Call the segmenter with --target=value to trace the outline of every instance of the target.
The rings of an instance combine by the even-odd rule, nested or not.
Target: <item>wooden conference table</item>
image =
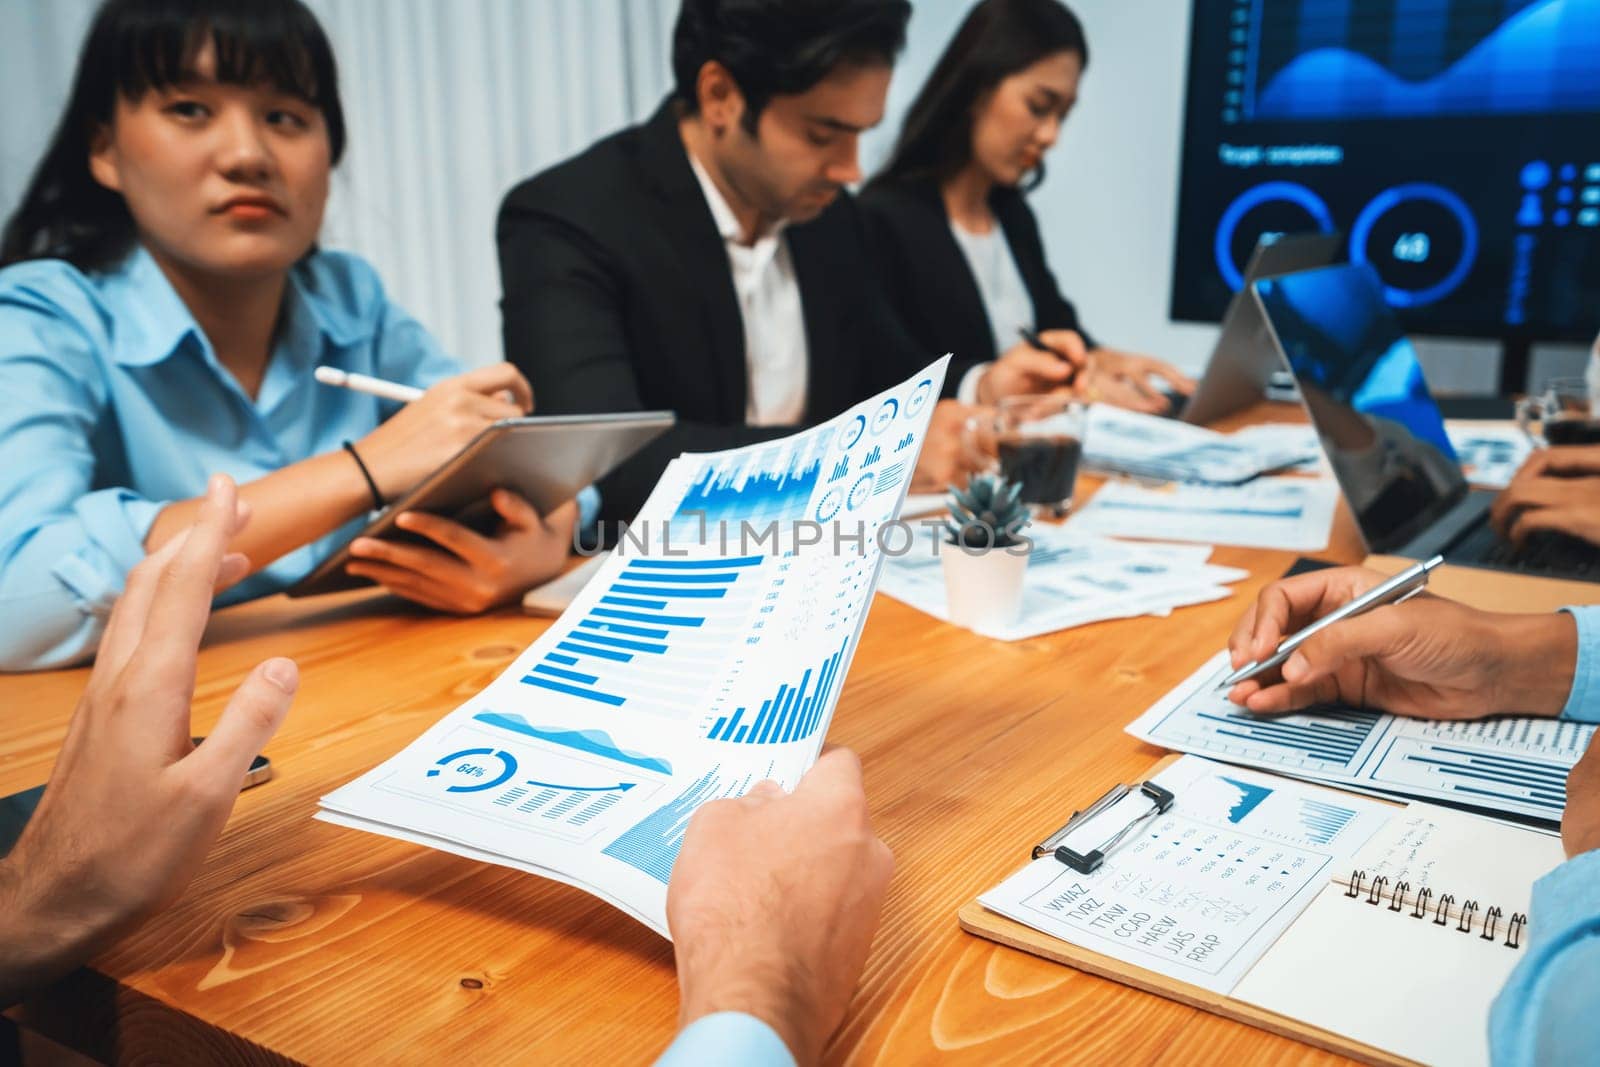
[[[358,593],[295,602],[279,597],[219,612],[205,638],[194,705],[196,732],[206,733],[239,679],[270,654],[297,658],[303,683],[289,720],[267,749],[277,773],[269,784],[242,793],[222,839],[183,898],[111,951],[11,1013],[21,1024],[100,1060],[235,1063],[482,1062],[648,1062],[674,1035],[677,1000],[671,945],[607,905],[562,884],[312,820],[317,798],[388,758],[489,681],[549,624],[508,611],[469,620],[426,615],[381,595]],[[1122,733],[1124,726],[1218,649],[1250,597],[1293,562],[1292,552],[1218,548],[1214,561],[1251,571],[1230,599],[1155,617],[1098,624],[1012,644],[985,639],[880,596],[874,605],[828,737],[861,754],[875,826],[898,862],[879,933],[848,1015],[827,1052],[831,1062],[1163,1062],[1323,1063],[1339,1057],[970,936],[958,929],[956,910],[1025,861],[1030,845],[1116,781],[1136,781],[1163,753]],[[0,795],[45,782],[87,670],[0,677]],[[1362,550],[1342,508],[1325,558],[1355,562]]]

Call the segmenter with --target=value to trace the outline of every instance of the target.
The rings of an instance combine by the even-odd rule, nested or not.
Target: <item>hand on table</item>
[[[1284,713],[1321,703],[1338,703],[1424,718],[1461,720],[1512,712],[1552,717],[1560,713],[1569,692],[1576,665],[1576,624],[1566,615],[1507,615],[1480,611],[1441,597],[1423,594],[1400,604],[1381,607],[1331,626],[1300,646],[1277,673],[1240,683],[1229,692],[1229,699],[1255,712]],[[1269,657],[1280,641],[1381,583],[1389,576],[1359,567],[1342,567],[1303,574],[1269,584],[1239,622],[1228,642],[1233,667]]]
[[[700,807],[689,824],[668,888],[667,913],[675,948],[680,989],[680,1026],[720,1011],[743,1011],[772,1025],[800,1064],[817,1063],[826,1041],[842,1020],[865,962],[893,869],[892,854],[870,829],[858,758],[846,749],[825,752],[790,795],[773,782],[761,782],[742,798],[712,801]]]
[[[543,517],[520,495],[503,489],[493,491],[491,501],[502,522],[492,536],[483,535],[449,519],[421,512],[404,512],[395,518],[398,528],[434,541],[436,547],[363,537],[351,542],[352,561],[346,567],[349,574],[371,579],[397,595],[442,612],[467,615],[480,613],[504,604],[559,573],[568,556],[578,515],[578,504],[572,500]]]
[[[474,437],[494,421],[526,415],[533,410],[532,388],[518,369],[504,362],[466,372],[435,384],[418,399],[407,404],[356,443],[355,448],[386,501],[402,495],[460,451]]]
[[[272,659],[258,665],[240,685],[202,747],[191,744],[191,706],[198,648],[215,590],[246,573],[248,562],[225,548],[243,523],[230,479],[213,477],[195,525],[135,566],[110,617],[94,667],[39,806],[10,855],[0,862],[0,1006],[82,963],[113,938],[176,898],[200,866],[230,813],[252,759],[284,720],[298,684],[297,666],[289,659]]]
[[[1542,532],[1566,534],[1600,546],[1600,445],[1558,446],[1533,452],[1506,489],[1497,496],[1491,508],[1490,521],[1498,535],[1520,548],[1530,535]]]
[[[1163,361],[1150,357],[1102,347],[1092,350],[1088,357],[1088,372],[1082,390],[1091,399],[1146,413],[1163,414],[1169,410],[1170,403],[1167,393],[1150,383],[1151,376],[1161,379],[1170,386],[1170,391],[1185,396],[1192,394],[1196,383]]]

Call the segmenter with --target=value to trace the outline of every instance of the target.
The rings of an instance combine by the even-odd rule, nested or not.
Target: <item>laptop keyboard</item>
[[[1600,548],[1581,539],[1560,533],[1542,532],[1531,535],[1520,549],[1497,537],[1487,523],[1483,523],[1444,555],[1449,561],[1550,576],[1576,578],[1582,580],[1600,580]]]

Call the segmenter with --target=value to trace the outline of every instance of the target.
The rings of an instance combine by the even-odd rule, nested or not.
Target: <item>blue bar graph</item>
[[[766,558],[760,555],[708,560],[632,559],[590,610],[558,640],[555,647],[522,680],[523,684],[609,707],[622,707],[638,697],[638,685],[629,685],[629,669],[671,661],[673,636],[700,630],[708,621],[707,611],[728,598],[741,579],[754,574]]]
[[[732,716],[719,717],[706,734],[710,740],[752,744],[776,744],[805,739],[814,733],[831,704],[847,645],[841,645],[839,649],[816,667],[806,669],[796,682],[780,684],[774,694],[763,701],[751,722],[741,726],[741,720],[747,713],[747,707],[738,707]]]
[[[1356,817],[1356,812],[1347,808],[1307,798],[1301,798],[1300,803],[1299,821],[1304,829],[1306,838],[1314,843],[1327,845]]]
[[[1242,710],[1234,713],[1200,713],[1195,718],[1214,725],[1214,735],[1236,738],[1284,755],[1318,760],[1342,768],[1349,767],[1382,715],[1375,712],[1334,712],[1318,715],[1314,721],[1305,716],[1288,719],[1258,717]]]

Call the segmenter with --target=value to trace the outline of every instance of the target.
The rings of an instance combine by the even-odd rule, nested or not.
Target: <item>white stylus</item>
[[[314,371],[315,380],[326,385],[346,388],[402,403],[409,403],[418,399],[425,393],[422,389],[358,373],[347,372],[330,366],[317,366]]]

